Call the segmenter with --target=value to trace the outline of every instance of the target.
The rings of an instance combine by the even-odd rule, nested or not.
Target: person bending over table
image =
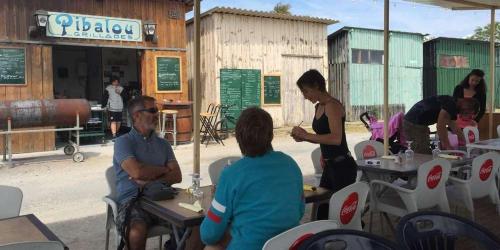
[[[440,139],[441,145],[441,149],[447,150],[452,148],[449,141],[447,128],[449,127],[453,133],[457,135],[459,140],[464,141],[464,135],[456,123],[458,113],[467,115],[475,112],[478,108],[478,103],[475,99],[469,98],[465,98],[457,99],[453,97],[445,95],[439,95],[426,98],[416,103],[405,115],[403,123],[403,133],[405,134],[407,141],[413,141],[412,148],[416,153],[431,154],[429,135],[430,136],[429,126],[435,124],[437,128],[437,133]]]
[[[158,137],[155,133],[155,129],[158,121],[158,109],[156,108],[155,99],[148,96],[142,96],[132,100],[129,104],[128,111],[132,118],[133,127],[129,133],[117,138],[114,145],[113,166],[116,173],[116,178],[118,200],[119,208],[117,225],[120,232],[128,231],[128,243],[129,249],[145,249],[148,229],[153,225],[159,223],[159,219],[149,214],[142,209],[139,202],[135,202],[139,191],[147,184],[143,195],[149,196],[148,190],[153,187],[166,184],[169,185],[182,182],[182,178],[180,169],[171,146],[168,141],[163,138]],[[128,218],[126,218],[127,210],[129,210]],[[169,242],[174,242],[173,237]]]
[[[215,191],[215,196],[200,228],[201,240],[207,245],[205,249],[261,249],[267,240],[278,234],[298,225],[304,213],[303,183],[302,174],[297,164],[290,156],[278,151],[274,151],[271,143],[273,138],[273,122],[271,116],[264,110],[253,106],[243,111],[236,124],[236,139],[244,157],[223,170]]]
[[[316,70],[309,70],[298,79],[297,84],[305,98],[315,104],[315,117],[313,118],[312,127],[316,134],[309,133],[301,127],[297,126],[292,129],[291,136],[298,142],[305,141],[320,144],[321,152],[321,161],[324,168],[319,186],[335,192],[355,182],[357,170],[357,165],[355,161],[352,157],[347,145],[345,130],[345,111],[341,102],[330,95],[326,90],[326,85],[324,77]],[[318,219],[328,219],[328,204],[322,204],[318,207],[317,216]]]

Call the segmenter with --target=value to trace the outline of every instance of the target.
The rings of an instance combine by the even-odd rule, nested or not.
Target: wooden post
[[[193,111],[193,128],[194,136],[193,159],[193,173],[200,173],[200,122],[201,100],[200,75],[200,0],[195,0],[194,3],[194,70],[193,93],[194,104]]]
[[[495,78],[495,33],[496,29],[495,14],[495,8],[491,8],[491,19],[490,42],[490,62],[489,60],[490,66],[490,85],[489,89],[490,97],[490,103],[489,126],[489,139],[493,138],[493,115],[495,108],[495,90],[494,86]]]
[[[388,96],[389,96],[388,90],[389,76],[389,0],[384,0],[384,72],[383,70],[384,78],[384,84],[383,109],[384,131],[384,155],[388,155],[388,146],[389,148],[388,135],[389,132],[388,127],[389,115],[388,104],[389,100]]]

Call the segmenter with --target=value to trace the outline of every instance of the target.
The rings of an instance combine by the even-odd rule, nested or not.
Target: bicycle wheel
[[[226,120],[220,120],[215,124],[215,128],[217,135],[219,139],[223,140],[228,138],[228,135],[227,122],[224,121]]]

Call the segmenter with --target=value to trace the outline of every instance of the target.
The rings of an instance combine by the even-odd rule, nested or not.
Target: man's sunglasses
[[[136,112],[147,112],[153,114],[157,114],[159,110],[157,109],[159,108],[154,107],[146,109],[141,109]]]

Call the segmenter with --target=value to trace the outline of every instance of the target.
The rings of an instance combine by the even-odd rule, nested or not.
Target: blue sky
[[[272,10],[277,2],[289,3],[293,14],[328,18],[341,21],[340,23],[328,26],[328,34],[333,32],[344,26],[348,26],[383,29],[383,0],[265,0],[203,0],[201,3],[201,11],[203,12],[217,6],[232,7],[248,9],[266,11]],[[490,22],[490,11],[453,11],[437,7],[413,3],[400,0],[390,0],[391,15],[390,28],[394,30],[413,32],[417,32],[425,34],[429,34],[433,37],[437,37],[441,36],[462,38],[473,33],[474,29],[479,26],[484,26]],[[500,14],[497,10],[496,21],[500,20]],[[192,17],[192,12],[187,15],[188,18]]]

